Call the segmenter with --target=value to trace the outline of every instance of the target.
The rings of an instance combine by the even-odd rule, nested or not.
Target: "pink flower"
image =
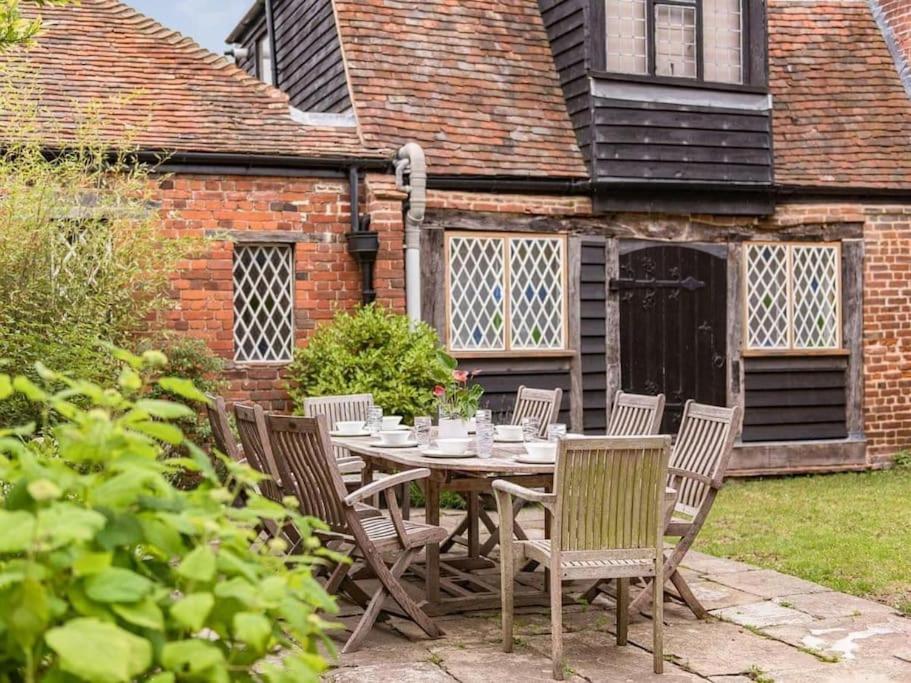
[[[434,388],[433,393],[435,397],[439,398],[445,395],[446,392],[444,387],[440,385],[438,385]]]
[[[452,372],[454,380],[460,383],[466,383],[469,378],[469,374],[465,371],[456,370]]]

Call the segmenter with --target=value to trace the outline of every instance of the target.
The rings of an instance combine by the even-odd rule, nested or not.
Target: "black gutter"
[[[270,46],[271,57],[270,61],[272,81],[271,82],[274,87],[279,88],[278,75],[278,58],[275,33],[273,7],[272,0],[265,0],[265,11],[267,35]]]
[[[151,165],[180,168],[185,166],[206,167],[214,170],[221,169],[243,170],[248,173],[257,170],[262,174],[262,169],[290,171],[296,170],[303,171],[322,170],[337,171],[346,175],[351,165],[367,170],[389,171],[392,167],[391,160],[374,157],[312,157],[281,155],[237,153],[173,152],[150,150],[142,150],[135,155],[138,160]]]
[[[454,175],[428,175],[427,189],[436,190],[453,190],[496,193],[563,194],[581,195],[589,193],[591,189],[591,182],[583,178],[554,178],[530,176],[488,176]]]
[[[351,231],[346,235],[348,252],[359,264],[361,272],[361,296],[363,305],[368,305],[376,301],[376,291],[374,285],[375,265],[379,248],[379,236],[377,232],[370,230],[370,216],[361,216],[359,210],[359,200],[360,170],[356,165],[352,165],[349,172]]]
[[[899,199],[904,200],[911,200],[911,188],[849,187],[782,185],[775,186],[777,196],[810,200],[816,198],[824,198],[841,197],[854,200],[862,199],[879,200]]]

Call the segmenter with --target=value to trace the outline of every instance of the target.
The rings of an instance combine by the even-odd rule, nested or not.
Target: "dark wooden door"
[[[611,287],[620,302],[621,370],[623,391],[653,395],[664,392],[667,402],[662,432],[676,434],[685,402],[690,399],[714,405],[726,405],[727,272],[726,249],[723,245],[662,245],[646,242],[631,242],[621,244],[620,278],[611,282]]]

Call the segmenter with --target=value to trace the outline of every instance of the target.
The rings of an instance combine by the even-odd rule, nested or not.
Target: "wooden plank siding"
[[[581,268],[579,293],[581,306],[579,348],[581,360],[582,383],[583,423],[584,432],[588,434],[604,433],[607,426],[607,406],[609,402],[607,379],[607,281],[606,246],[604,242],[583,242],[581,250]]]
[[[771,185],[773,173],[771,119],[769,113],[693,106],[656,102],[641,102],[594,98],[594,169],[598,180],[634,179]]]
[[[591,92],[589,80],[589,58],[588,41],[590,8],[588,0],[539,0],[539,5],[544,23],[550,40],[551,48],[568,109],[582,153],[587,161],[591,161]]]
[[[518,388],[523,385],[531,388],[552,390],[559,388],[563,390],[563,399],[558,421],[565,424],[570,423],[570,395],[571,389],[570,358],[566,357],[546,358],[530,355],[521,357],[494,357],[460,361],[461,369],[478,372],[475,382],[484,387],[485,393],[482,399],[482,407],[492,410],[495,422],[508,423],[514,407]]]
[[[745,385],[745,413],[742,441],[747,442],[770,441],[790,441],[847,438],[847,377],[848,359],[844,356],[831,357],[769,357],[744,359]]]
[[[291,105],[304,112],[331,113],[342,113],[352,109],[338,32],[331,0],[273,0],[273,5],[278,76],[278,87],[289,96]],[[249,52],[248,57],[238,65],[253,75],[257,75],[256,54],[257,43],[266,33],[265,15],[261,13],[244,34],[240,42]]]

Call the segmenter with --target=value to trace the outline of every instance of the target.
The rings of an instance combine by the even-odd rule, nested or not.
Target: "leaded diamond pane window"
[[[447,235],[448,335],[449,348],[454,351],[560,350],[565,349],[565,262],[566,244],[563,237],[521,235]]]
[[[840,315],[841,279],[841,262],[839,245],[829,244],[776,244],[754,243],[746,246],[746,279],[747,348],[751,350],[783,351],[794,350],[835,350],[841,347]]]
[[[506,341],[506,313],[505,262],[502,239],[493,238],[452,237],[449,241],[450,342],[451,348],[461,350],[504,350]]]
[[[564,243],[562,238],[509,239],[510,253],[510,301],[511,347],[517,350],[546,349],[562,349],[564,345],[564,290],[563,285]]]
[[[293,290],[294,278],[293,245],[235,245],[233,274],[234,294],[234,328],[235,360],[242,362],[286,362],[291,360],[294,346]]]

